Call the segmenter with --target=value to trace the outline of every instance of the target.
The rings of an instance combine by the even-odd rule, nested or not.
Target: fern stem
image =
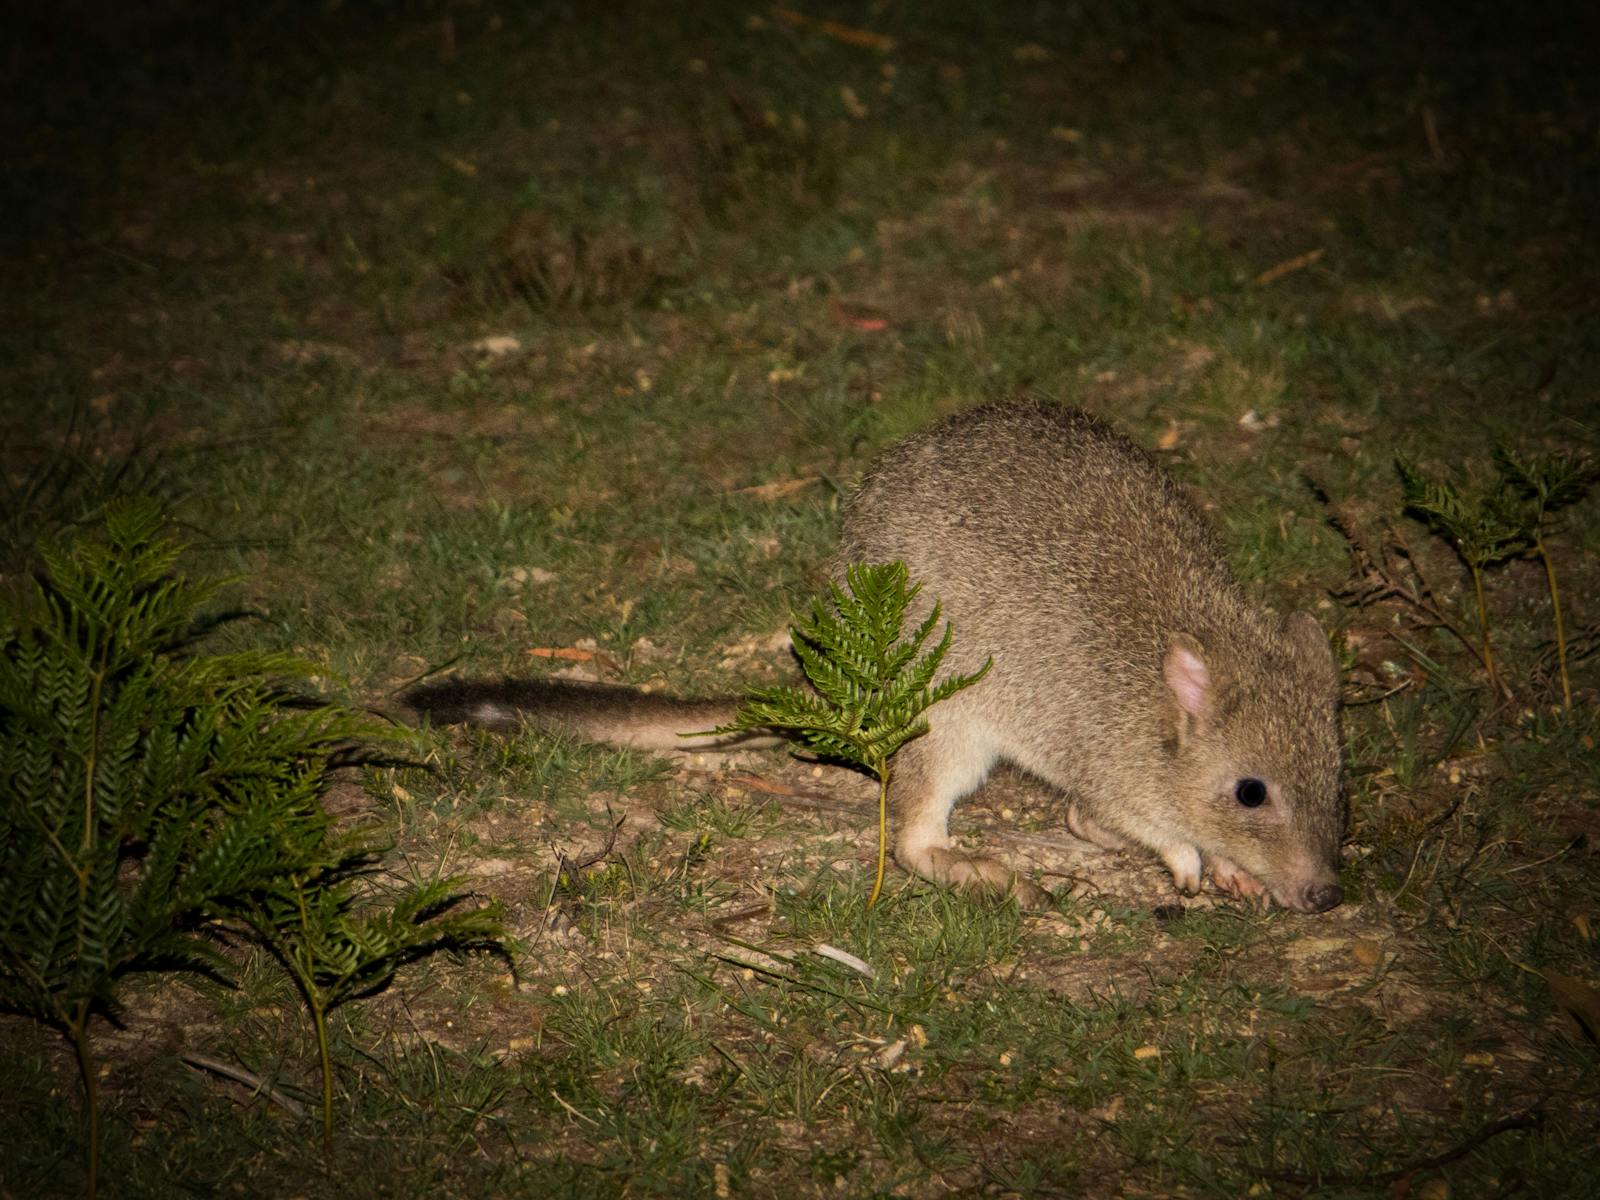
[[[87,1177],[84,1195],[90,1200],[94,1200],[97,1193],[97,1186],[100,1131],[97,1078],[89,1044],[90,1003],[85,1000],[79,1002],[69,1027],[80,1072],[87,1133],[86,1162]]]
[[[93,856],[95,837],[96,780],[101,736],[101,701],[106,669],[104,663],[93,675],[88,709],[90,725],[85,756],[83,821],[78,860],[68,859],[67,866],[76,878],[78,897],[77,912],[85,911],[93,866]],[[85,958],[84,929],[83,922],[78,921],[75,935],[76,961],[82,962]]]
[[[1551,599],[1559,675],[1562,688],[1564,713],[1569,721],[1572,715],[1572,697],[1567,663],[1566,644],[1563,619],[1554,567],[1542,537],[1535,536],[1535,551],[1544,566],[1549,594]]]
[[[1482,657],[1490,684],[1506,699],[1511,699],[1509,690],[1500,678],[1495,663],[1492,648],[1489,621],[1481,567],[1475,562],[1468,563],[1472,576],[1482,641]]]
[[[90,726],[85,765],[83,826],[80,842],[80,857],[77,862],[67,861],[76,879],[79,913],[85,909],[93,865],[95,830],[95,791],[101,732],[101,699],[106,670],[103,665],[92,677],[89,711]],[[97,1194],[100,1129],[97,1079],[89,1045],[90,1000],[78,1001],[71,1023],[71,1034],[81,1076],[87,1135],[85,1197],[94,1200]],[[82,962],[85,956],[83,923],[80,919],[75,933],[76,961]]]
[[[301,931],[302,947],[292,950],[288,961],[293,963],[312,1019],[317,1043],[322,1084],[322,1101],[321,1112],[323,1160],[325,1169],[332,1169],[332,1126],[333,1074],[328,1040],[326,1004],[317,986],[315,957],[310,948],[313,944],[311,916],[307,906],[305,887],[297,881],[295,892]]]
[[[331,1169],[332,1161],[332,1126],[333,1076],[328,1039],[326,1010],[314,1002],[310,1005],[317,1040],[322,1080],[322,1137],[324,1167]]]
[[[101,734],[101,698],[105,675],[104,665],[92,675],[91,695],[88,707],[90,726],[85,763],[83,830],[80,845],[80,851],[86,858],[93,846],[95,798],[94,794]],[[80,893],[86,890],[89,868],[86,863],[80,873]]]
[[[866,906],[870,909],[880,897],[885,874],[887,842],[887,793],[890,775],[890,769],[886,765],[877,770],[880,782],[878,806],[878,852],[874,884]]]

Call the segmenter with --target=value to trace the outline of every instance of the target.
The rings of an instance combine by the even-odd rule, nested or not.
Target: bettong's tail
[[[764,733],[712,734],[704,732],[731,723],[740,704],[737,699],[680,699],[616,685],[559,680],[529,679],[468,680],[451,678],[418,685],[401,696],[402,704],[436,724],[472,724],[495,729],[515,729],[524,724],[569,734],[587,740],[651,750],[740,749],[779,744],[781,739]]]

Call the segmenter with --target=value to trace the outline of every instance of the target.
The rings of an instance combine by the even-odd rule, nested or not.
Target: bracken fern
[[[406,893],[378,916],[349,920],[355,864],[372,860],[372,845],[336,839],[320,801],[333,751],[352,739],[382,736],[372,721],[331,705],[290,700],[283,680],[309,673],[309,665],[282,654],[193,654],[197,609],[217,594],[221,580],[189,580],[177,570],[181,547],[161,535],[165,519],[151,501],[130,501],[108,508],[103,535],[40,547],[43,572],[32,594],[0,611],[0,1004],[64,1033],[76,1052],[85,1101],[87,1192],[93,1195],[98,1167],[99,1118],[90,1024],[95,1014],[118,1018],[120,983],[132,973],[177,970],[227,976],[219,935],[227,925],[249,927],[277,948],[287,944],[260,915],[291,894],[314,931],[290,969],[337,999],[385,981],[399,964],[457,933],[473,938],[492,932],[495,914],[490,909],[429,921],[451,903],[450,880]],[[327,1075],[323,1006],[312,1005]],[[330,944],[349,929],[348,947]]]
[[[932,682],[953,639],[948,623],[938,643],[924,653],[923,647],[939,623],[942,608],[937,603],[908,640],[900,640],[906,612],[922,585],[910,582],[905,564],[851,565],[846,572],[847,591],[831,583],[828,596],[813,599],[809,621],[791,627],[793,648],[814,691],[784,686],[752,692],[731,724],[716,731],[722,733],[769,729],[788,734],[824,755],[864,767],[879,779],[879,837],[877,871],[869,905],[881,894],[887,844],[887,794],[891,758],[902,745],[927,731],[926,709],[982,679],[991,663],[968,675],[951,675],[936,684]]]
[[[340,1005],[384,988],[402,966],[444,948],[501,950],[502,910],[497,901],[459,912],[449,911],[466,900],[455,877],[397,886],[387,898],[359,894],[355,885],[375,869],[376,855],[370,844],[359,839],[305,846],[303,857],[277,876],[270,886],[255,891],[232,911],[270,949],[294,981],[312,1018],[322,1084],[322,1141],[325,1162],[332,1156],[333,1073],[328,1030],[328,1015]]]
[[[1520,455],[1504,444],[1496,451],[1496,464],[1507,487],[1517,496],[1523,510],[1523,519],[1532,554],[1541,561],[1551,602],[1557,664],[1563,697],[1563,710],[1570,720],[1574,702],[1567,662],[1566,632],[1554,564],[1547,543],[1552,514],[1583,499],[1600,478],[1600,464],[1586,454],[1569,451],[1537,455]]]

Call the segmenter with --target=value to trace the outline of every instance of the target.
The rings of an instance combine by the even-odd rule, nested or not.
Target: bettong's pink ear
[[[1204,660],[1202,648],[1197,641],[1185,634],[1177,633],[1172,636],[1163,666],[1165,682],[1181,709],[1192,717],[1200,717],[1208,707],[1212,689],[1211,673]]]

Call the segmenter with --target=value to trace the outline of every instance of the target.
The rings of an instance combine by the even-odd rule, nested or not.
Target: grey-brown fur
[[[1339,903],[1337,865],[1344,822],[1335,666],[1325,638],[1310,616],[1281,619],[1249,601],[1231,575],[1213,531],[1174,481],[1139,448],[1085,413],[1041,402],[971,409],[889,449],[870,470],[847,508],[836,563],[902,560],[923,586],[923,604],[940,599],[956,633],[947,668],[967,672],[993,656],[989,676],[932,710],[930,733],[904,747],[895,765],[896,858],[911,871],[947,882],[1008,886],[1025,901],[1039,901],[1038,890],[994,861],[949,850],[947,813],[1005,758],[1068,792],[1073,832],[1107,846],[1145,846],[1163,857],[1183,891],[1198,890],[1204,859],[1219,885],[1244,896],[1267,894],[1288,907],[1316,912]],[[1264,780],[1269,800],[1246,809],[1233,795],[1240,778]]]
[[[1096,419],[1067,407],[1029,402],[971,409],[891,448],[874,464],[847,507],[836,563],[903,561],[922,586],[921,604],[939,600],[956,630],[947,668],[968,672],[993,657],[985,679],[931,710],[930,732],[900,750],[891,790],[897,860],[908,870],[943,883],[1005,889],[1029,906],[1046,903],[1049,895],[997,861],[951,850],[946,823],[953,804],[979,786],[996,761],[1009,760],[1067,792],[1072,831],[1101,845],[1146,847],[1165,861],[1182,891],[1196,892],[1205,868],[1226,891],[1317,912],[1341,902],[1336,870],[1343,827],[1335,665],[1322,632],[1304,613],[1285,620],[1251,603],[1234,581],[1214,533],[1174,481],[1141,450]],[[507,684],[466,686],[454,704],[412,704],[442,719],[507,720],[513,707],[533,721],[603,740],[667,746],[675,730],[705,729],[726,719],[730,706],[678,710],[673,702],[616,688],[574,697],[568,684],[531,694]],[[1266,802],[1247,808],[1234,795],[1239,779],[1263,780]],[[451,698],[450,684],[431,685],[435,701]]]

